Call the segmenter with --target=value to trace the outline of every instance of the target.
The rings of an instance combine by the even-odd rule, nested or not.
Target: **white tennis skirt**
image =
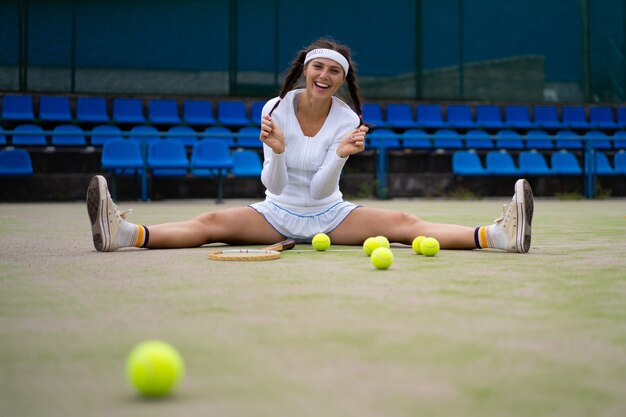
[[[304,209],[295,210],[282,207],[275,203],[267,201],[251,204],[249,207],[251,207],[264,216],[271,226],[279,233],[287,238],[291,238],[300,243],[306,243],[310,242],[315,234],[320,233],[329,233],[336,229],[354,209],[361,207],[352,203],[344,201],[339,201],[322,210],[318,208],[310,210]]]

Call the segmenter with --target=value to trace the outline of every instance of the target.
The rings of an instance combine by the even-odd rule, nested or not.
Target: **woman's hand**
[[[283,133],[278,124],[274,123],[271,116],[267,115],[262,118],[261,132],[260,137],[261,141],[272,149],[274,153],[278,154],[282,154],[285,150],[285,142]]]
[[[345,158],[349,156],[363,151],[365,147],[365,134],[369,129],[366,125],[361,125],[360,127],[349,132],[341,141],[339,145],[336,150],[337,155],[342,158]]]

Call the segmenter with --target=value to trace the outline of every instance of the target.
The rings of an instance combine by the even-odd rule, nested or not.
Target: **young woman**
[[[307,243],[316,233],[327,233],[335,245],[360,245],[370,236],[384,235],[392,242],[409,244],[419,235],[436,237],[442,248],[454,249],[496,248],[512,252],[526,253],[530,249],[533,200],[531,188],[526,180],[517,180],[514,197],[501,217],[491,225],[477,228],[428,222],[408,213],[359,206],[343,200],[339,187],[339,179],[343,167],[349,157],[363,151],[368,128],[361,119],[361,100],[354,67],[347,47],[328,40],[318,40],[297,54],[287,75],[279,97],[271,100],[264,106],[260,139],[263,143],[264,163],[261,179],[266,188],[266,199],[253,205],[204,213],[191,220],[149,226],[135,225],[125,220],[125,212],[120,212],[112,201],[104,177],[96,175],[90,182],[87,193],[87,203],[95,248],[99,251],[114,251],[123,247],[170,248],[195,247],[214,242],[233,244],[272,244],[288,237]],[[346,82],[352,102],[352,108],[334,95]],[[302,76],[305,82],[304,88],[293,89]]]

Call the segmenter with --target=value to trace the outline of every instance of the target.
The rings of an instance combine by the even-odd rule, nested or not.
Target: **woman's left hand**
[[[336,150],[337,155],[342,158],[345,158],[363,151],[365,147],[365,134],[369,129],[366,125],[361,125],[360,127],[349,132],[341,141],[339,145]]]

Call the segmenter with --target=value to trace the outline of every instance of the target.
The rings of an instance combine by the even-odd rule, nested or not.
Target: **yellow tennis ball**
[[[394,260],[394,256],[392,252],[389,248],[379,247],[372,252],[371,257],[371,261],[372,265],[378,269],[382,269],[384,270],[389,268],[392,264]]]
[[[415,238],[412,243],[412,247],[415,253],[419,255],[422,255],[421,248],[422,247],[420,247],[423,240],[427,238],[424,236],[419,236]]]
[[[423,255],[428,256],[434,256],[438,253],[440,249],[440,244],[435,238],[429,237],[422,241],[420,245],[420,249]]]
[[[183,376],[185,367],[183,360],[179,353],[170,345],[164,342],[156,340],[149,340],[136,345],[129,354],[126,361],[126,371],[127,377],[132,386],[136,388],[138,392],[147,397],[159,397],[167,395],[177,384]]]
[[[323,233],[318,233],[313,237],[312,242],[312,246],[318,251],[324,251],[330,247],[331,243],[329,236]]]
[[[376,237],[371,237],[367,239],[366,239],[364,243],[363,244],[363,250],[366,255],[370,256],[374,250],[378,248],[380,246],[380,242],[378,241]]]
[[[380,248],[381,247],[390,248],[390,243],[388,239],[384,236],[377,236],[376,238],[379,243]]]

